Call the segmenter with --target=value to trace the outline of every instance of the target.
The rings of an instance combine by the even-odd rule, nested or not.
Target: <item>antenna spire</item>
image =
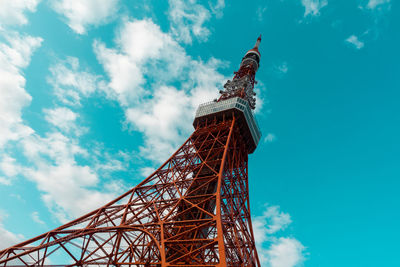
[[[261,33],[257,40],[254,48],[257,48],[257,50],[259,46],[261,41]]]

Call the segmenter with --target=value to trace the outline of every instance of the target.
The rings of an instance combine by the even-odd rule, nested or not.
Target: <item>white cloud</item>
[[[273,234],[281,230],[283,230],[292,222],[289,214],[280,211],[278,206],[268,206],[261,216],[258,216],[253,219],[253,226],[255,237],[256,244],[260,246],[265,242],[269,240],[269,235]]]
[[[29,166],[19,167],[23,169],[21,172],[26,178],[36,183],[37,187],[41,192],[41,197],[46,205],[59,221],[64,223],[83,214],[101,206],[116,196],[115,192],[110,192],[106,190],[100,190],[95,187],[101,182],[95,169],[87,165],[79,164],[76,159],[78,157],[85,158],[87,162],[98,161],[97,152],[92,150],[90,153],[79,145],[78,140],[67,136],[60,132],[56,131],[47,133],[42,137],[36,134],[32,134],[23,138],[20,142],[23,148],[23,153],[30,162]],[[50,123],[67,132],[71,129],[77,129],[76,120],[78,115],[65,107],[45,110],[46,118]],[[10,175],[17,172],[11,168],[7,168]],[[8,158],[6,163],[11,161]],[[112,159],[110,162],[116,163]]]
[[[61,108],[49,109],[45,109],[44,111],[45,115],[45,119],[50,123],[58,127],[63,130],[68,131],[72,128],[78,115],[78,114],[69,109],[64,107],[59,107]]]
[[[326,0],[301,0],[301,2],[305,9],[304,16],[305,17],[309,16],[309,15],[313,16],[317,16],[320,15],[320,10],[328,4],[328,1]]]
[[[20,171],[20,167],[16,164],[16,160],[13,158],[7,155],[4,155],[0,162],[0,170],[7,176],[12,177],[17,175]]]
[[[289,66],[287,62],[285,61],[284,61],[277,64],[272,67],[272,71],[276,74],[276,77],[281,78],[283,78],[285,74],[287,74],[289,70]]]
[[[22,147],[22,151],[28,163],[19,166],[13,158],[4,156],[0,162],[0,168],[6,176],[1,182],[10,182],[9,176],[22,174],[25,178],[35,182],[43,200],[46,205],[59,221],[64,223],[83,214],[101,206],[115,197],[125,186],[118,180],[108,181],[100,179],[100,175],[108,176],[111,172],[126,170],[130,155],[120,152],[115,155],[110,153],[100,144],[89,144],[84,147],[90,147],[90,152],[79,144],[79,137],[88,129],[78,124],[79,114],[64,106],[60,106],[43,110],[45,119],[54,127],[48,132],[40,135],[31,131],[19,139],[18,145]],[[59,101],[74,105],[79,104],[80,97],[86,97],[95,92],[100,82],[99,77],[80,68],[78,58],[67,58],[67,60],[59,62],[50,68],[51,75],[48,80],[59,94]],[[72,96],[75,92],[75,97],[68,99],[61,97],[62,93]],[[21,122],[20,124],[31,129]]]
[[[15,234],[9,231],[4,228],[3,222],[8,216],[7,214],[0,210],[0,241],[1,239],[0,246],[0,250],[10,247],[10,246],[19,243],[22,239],[23,241],[23,236],[21,235]]]
[[[143,88],[147,78],[156,78],[158,82],[162,82],[166,79],[175,78],[179,75],[189,58],[185,54],[183,48],[178,45],[169,35],[162,32],[159,27],[150,20],[137,20],[130,22],[126,22],[121,28],[117,35],[116,44],[117,49],[112,49],[106,48],[104,44],[98,41],[94,42],[94,48],[97,58],[102,64],[110,79],[108,95],[116,99],[124,106],[134,103],[150,93]]]
[[[352,45],[357,49],[359,50],[360,49],[364,47],[364,42],[360,41],[357,36],[353,35],[350,36],[344,41]]]
[[[135,20],[137,21],[126,22],[118,33],[116,40],[116,48],[109,49],[99,41],[94,42],[94,48],[97,58],[103,66],[109,78],[107,97],[118,100],[126,112],[126,117],[131,126],[144,134],[144,145],[141,149],[141,155],[156,162],[161,162],[167,159],[169,155],[188,135],[192,129],[191,124],[195,110],[200,103],[212,100],[217,96],[218,88],[222,88],[222,83],[225,77],[216,70],[223,64],[215,59],[211,59],[206,63],[190,58],[179,44],[168,34],[161,31],[159,27],[150,20]]]
[[[303,262],[304,260],[303,252],[305,248],[299,241],[293,238],[286,238],[282,237],[275,241],[263,256],[263,262],[267,262],[267,266],[274,267],[292,267],[297,266]]]
[[[128,105],[129,102],[133,102],[137,100],[139,95],[145,93],[143,88],[141,87],[144,82],[143,74],[136,62],[130,58],[130,56],[126,54],[120,54],[115,50],[106,48],[104,44],[96,41],[94,43],[94,49],[97,57],[110,78],[110,82],[108,84],[108,90],[106,92],[109,98],[118,100],[124,106]]]
[[[3,155],[0,161],[0,170],[6,177],[0,177],[0,183],[10,184],[10,177],[21,174],[27,179],[35,182],[45,204],[60,222],[64,223],[83,214],[101,206],[115,197],[120,192],[124,185],[118,180],[108,181],[100,181],[99,174],[125,169],[129,156],[121,152],[117,158],[125,158],[125,163],[101,149],[91,148],[90,152],[80,146],[76,137],[72,138],[58,131],[46,133],[43,138],[34,132],[20,139],[18,144],[22,146],[23,153],[28,163],[21,164],[8,155]],[[47,119],[61,129],[78,129],[75,120],[78,115],[66,108],[59,108],[51,110],[45,110]],[[33,213],[31,218],[40,224],[40,219],[37,213]],[[2,230],[0,224],[0,234],[7,235],[7,238],[12,238],[11,234]],[[86,164],[79,163],[77,158],[84,159]],[[60,116],[64,116],[64,120]],[[101,182],[101,190],[99,187]]]
[[[130,164],[133,160],[134,154],[133,152],[129,152],[119,151],[116,153],[110,153],[104,148],[102,144],[96,143],[96,145],[90,149],[93,164],[91,165],[93,170],[97,173],[103,177],[109,177],[111,173],[115,172],[124,171],[130,171]],[[121,181],[115,180],[110,183],[115,182],[120,183]],[[115,177],[112,178],[115,179]]]
[[[19,235],[17,235],[5,229],[1,223],[0,226],[0,240],[2,241],[0,244],[0,250],[3,249],[7,248],[20,242],[22,242],[21,241],[23,237]]]
[[[9,140],[17,140],[34,132],[31,128],[23,124],[21,116],[22,109],[30,104],[31,97],[24,88],[25,86],[25,79],[22,72],[22,69],[28,66],[32,54],[40,45],[43,39],[35,37],[21,35],[14,33],[4,35],[8,44],[0,42],[0,77],[2,77],[0,80],[0,124],[2,128],[0,132],[0,150]]]
[[[216,0],[215,4],[210,4],[211,11],[215,14],[217,18],[221,18],[223,15],[223,10],[225,7],[225,0]]]
[[[191,101],[184,91],[180,91],[173,87],[163,86],[155,91],[153,98],[149,100],[143,105],[139,105],[136,107],[129,108],[126,113],[128,121],[134,122],[135,127],[147,136],[152,137],[145,141],[147,146],[142,148],[142,152],[149,158],[156,161],[159,159],[166,160],[168,156],[166,153],[173,151],[178,145],[180,138],[178,129],[185,129],[187,125],[190,125],[190,122],[186,116],[183,116],[184,112],[187,111],[187,103]]]
[[[50,67],[51,76],[46,79],[53,87],[55,94],[62,103],[70,105],[80,105],[80,101],[82,97],[86,97],[95,92],[97,89],[102,87],[102,81],[100,80],[100,76],[92,74],[87,70],[80,67],[79,59],[74,57],[67,57],[66,60],[60,60],[54,65]]]
[[[22,119],[23,108],[29,105],[32,99],[25,89],[25,79],[23,73],[23,69],[28,66],[33,51],[40,46],[42,39],[15,33],[4,34],[5,42],[0,43],[0,93],[0,150],[2,154],[0,161],[1,172],[0,183],[9,184],[13,176],[20,174],[36,183],[44,202],[60,221],[65,222],[102,205],[116,196],[117,191],[110,191],[121,187],[115,181],[109,182],[100,179],[99,174],[105,172],[104,168],[97,168],[92,164],[102,160],[99,156],[93,155],[80,146],[76,137],[72,138],[67,135],[76,130],[82,131],[82,127],[78,127],[76,123],[78,114],[69,109],[62,107],[44,110],[46,119],[55,127],[53,132],[49,132],[41,136],[34,132]],[[79,103],[80,96],[87,96],[93,93],[99,86],[98,77],[80,68],[78,59],[68,58],[65,62],[61,62],[51,69],[53,77],[48,80],[61,93],[76,92],[77,97],[72,97],[71,104]],[[15,148],[22,147],[27,163],[18,162],[6,154],[6,145],[12,145],[9,141],[18,141]],[[0,239],[3,245],[8,240],[7,246],[17,241],[16,236],[4,229],[0,226]],[[115,164],[107,168],[109,172],[123,168],[118,166],[119,162],[112,159],[110,163]],[[86,164],[82,164],[77,161],[77,157],[85,159]],[[66,99],[60,97],[61,101]]]
[[[0,11],[0,26],[5,25],[22,25],[28,22],[25,12],[27,11],[31,12],[35,12],[36,8],[40,1],[41,0],[1,0],[0,3],[1,6]]]
[[[281,73],[286,74],[288,71],[289,70],[287,62],[282,62],[277,68],[277,70]]]
[[[351,35],[346,41],[354,45],[355,49],[361,49],[364,45],[364,40],[371,40],[376,40],[381,34],[382,29],[386,27],[388,23],[388,17],[387,15],[390,10],[392,5],[390,0],[370,0],[367,2],[363,1],[359,4],[358,8],[365,12],[366,12],[367,17],[372,21],[365,31],[357,36]]]
[[[31,216],[32,220],[39,224],[43,225],[47,224],[44,221],[40,219],[39,212],[35,211],[31,213]]]
[[[42,199],[50,210],[56,217],[60,221],[64,223],[83,214],[101,206],[117,195],[113,193],[100,191],[95,188],[100,181],[98,175],[89,165],[79,165],[75,159],[76,156],[88,157],[89,153],[78,145],[76,140],[69,138],[58,132],[48,133],[45,138],[35,135],[25,138],[22,142],[25,154],[30,161],[34,163],[32,167],[25,167],[24,174],[26,178],[35,182],[38,188],[42,193]]]
[[[118,0],[55,0],[52,2],[52,6],[56,12],[63,15],[67,19],[67,23],[72,30],[79,34],[84,34],[87,30],[90,25],[97,26],[104,24],[108,22],[115,16],[118,9]]]
[[[84,149],[79,146],[76,140],[71,139],[59,132],[54,132],[50,133],[46,133],[46,137],[41,137],[35,134],[25,138],[21,142],[23,147],[23,151],[26,157],[30,160],[34,162],[38,166],[43,165],[45,159],[48,158],[56,164],[60,164],[65,163],[73,164],[75,161],[74,157],[77,155],[82,156],[87,156],[88,154],[87,150]]]
[[[97,174],[92,171],[89,166],[81,166],[76,164],[64,163],[57,165],[45,165],[35,169],[29,170],[27,177],[36,182],[39,190],[43,192],[42,199],[48,207],[61,223],[65,223],[72,218],[76,218],[105,204],[116,196],[112,193],[105,193],[89,188],[97,185],[99,181]]]
[[[210,33],[209,29],[204,26],[204,23],[210,19],[211,17],[210,11],[202,5],[198,4],[196,0],[184,1],[186,0],[169,0],[169,16],[171,23],[171,30],[174,36],[180,41],[187,43],[192,43],[192,35],[201,40],[206,40]],[[224,2],[220,1],[218,10],[219,8],[224,6]]]
[[[4,153],[4,154],[0,160],[0,170],[4,175],[6,177],[0,177],[0,183],[6,185],[10,185],[11,183],[11,179],[17,175],[21,172],[21,166],[17,163],[15,159]]]
[[[11,182],[9,178],[1,177],[0,175],[0,184],[7,185],[11,185]]]
[[[43,111],[45,114],[45,119],[50,123],[62,131],[68,133],[74,133],[78,135],[82,134],[83,133],[87,130],[85,127],[78,127],[76,123],[76,121],[79,116],[78,114],[74,112],[70,109],[65,107],[57,107],[59,108],[49,109],[44,109]]]
[[[281,211],[280,210],[279,206],[266,206],[266,209],[261,216],[257,216],[252,220],[253,224],[253,229],[258,253],[262,266],[277,267],[292,267],[297,266],[304,261],[304,256],[303,256],[305,248],[297,239],[290,237],[277,237],[278,233],[286,229],[292,221],[290,215]]]
[[[265,6],[258,6],[256,13],[257,17],[257,20],[261,22],[264,20],[264,13],[267,11],[267,7]]]
[[[391,0],[369,0],[367,6],[367,8],[372,9],[374,9],[378,7],[386,6],[390,5]]]
[[[24,203],[26,203],[25,199],[23,199],[21,195],[12,193],[12,194],[9,195],[14,198],[15,198],[20,201]]]
[[[149,167],[145,167],[141,169],[141,174],[145,177],[147,177],[152,174],[155,170],[155,168]]]
[[[91,148],[90,152],[80,146],[76,137],[70,137],[58,131],[46,133],[44,138],[35,133],[18,140],[28,164],[20,165],[16,160],[6,155],[0,160],[0,170],[8,177],[0,179],[2,183],[9,184],[9,178],[18,174],[22,174],[27,179],[34,182],[41,193],[41,198],[52,213],[60,222],[64,223],[96,208],[100,207],[118,195],[124,187],[123,183],[119,180],[107,181],[101,179],[98,175],[126,169],[129,156],[121,151],[116,158],[101,148]],[[60,110],[59,109],[47,110],[47,120],[61,128],[76,129],[75,120],[71,110]],[[36,212],[31,214],[34,221],[42,223]],[[67,123],[57,116],[63,113],[67,118]],[[84,159],[84,164],[78,162],[77,158]]]
[[[266,143],[270,143],[275,141],[276,140],[276,136],[272,133],[269,133],[265,136],[264,141]]]

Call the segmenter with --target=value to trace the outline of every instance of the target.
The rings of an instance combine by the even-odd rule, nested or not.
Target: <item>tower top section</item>
[[[220,97],[211,102],[200,105],[197,110],[194,124],[195,128],[202,124],[206,124],[211,121],[215,121],[227,119],[233,116],[238,119],[239,128],[240,128],[249,153],[252,153],[255,149],[261,137],[261,133],[258,126],[252,111],[256,106],[256,94],[254,91],[254,85],[256,84],[255,75],[259,67],[261,55],[259,51],[259,47],[261,40],[261,34],[257,40],[254,47],[246,52],[241,61],[238,72],[234,72],[234,76],[232,80],[228,80],[224,85],[224,89],[219,91]]]
[[[245,59],[247,55],[255,54],[257,57],[258,55],[257,60],[258,58],[257,62],[259,64],[260,59],[261,55],[258,48],[259,48],[259,46],[261,42],[261,33],[257,40],[254,47],[251,49],[246,53],[244,58],[242,59]]]
[[[224,86],[225,90],[221,90],[220,93],[221,95],[218,101],[225,100],[234,97],[239,97],[247,101],[251,109],[255,109],[256,99],[256,94],[254,91],[255,79],[255,75],[259,67],[261,55],[259,51],[259,47],[261,40],[261,34],[257,40],[254,47],[246,52],[246,53],[242,59],[239,70],[236,72],[234,72],[235,75],[232,80],[228,80]]]

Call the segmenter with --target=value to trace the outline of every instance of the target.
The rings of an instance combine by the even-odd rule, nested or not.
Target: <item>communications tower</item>
[[[254,47],[245,54],[237,71],[232,80],[228,80],[220,92],[220,97],[211,102],[200,105],[196,113],[193,125],[195,130],[177,151],[160,167],[152,174],[138,185],[106,205],[60,227],[4,250],[0,251],[0,266],[135,266],[148,267],[152,266],[167,267],[197,266],[240,267],[260,266],[255,245],[249,206],[248,173],[248,157],[256,148],[261,135],[252,111],[255,107],[255,75],[259,67],[260,55],[258,49],[261,39],[260,35]]]

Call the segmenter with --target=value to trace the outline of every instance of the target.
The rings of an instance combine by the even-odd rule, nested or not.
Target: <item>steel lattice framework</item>
[[[225,109],[217,108],[218,110],[205,115],[197,115],[194,123],[195,131],[184,143],[160,168],[138,185],[108,204],[82,217],[46,233],[4,250],[0,252],[0,266],[152,266],[233,266],[260,266],[255,245],[250,216],[248,186],[248,154],[254,150],[258,142],[249,129],[249,116],[235,104],[235,109],[225,104]],[[254,76],[257,69],[253,69],[252,77],[246,79],[254,85]],[[216,104],[224,104],[229,97],[217,100]],[[249,87],[241,87],[242,95]],[[250,104],[239,102],[249,109]],[[244,64],[240,66],[248,69],[249,65]],[[244,77],[239,75],[233,82]],[[258,54],[258,42],[255,48]]]

